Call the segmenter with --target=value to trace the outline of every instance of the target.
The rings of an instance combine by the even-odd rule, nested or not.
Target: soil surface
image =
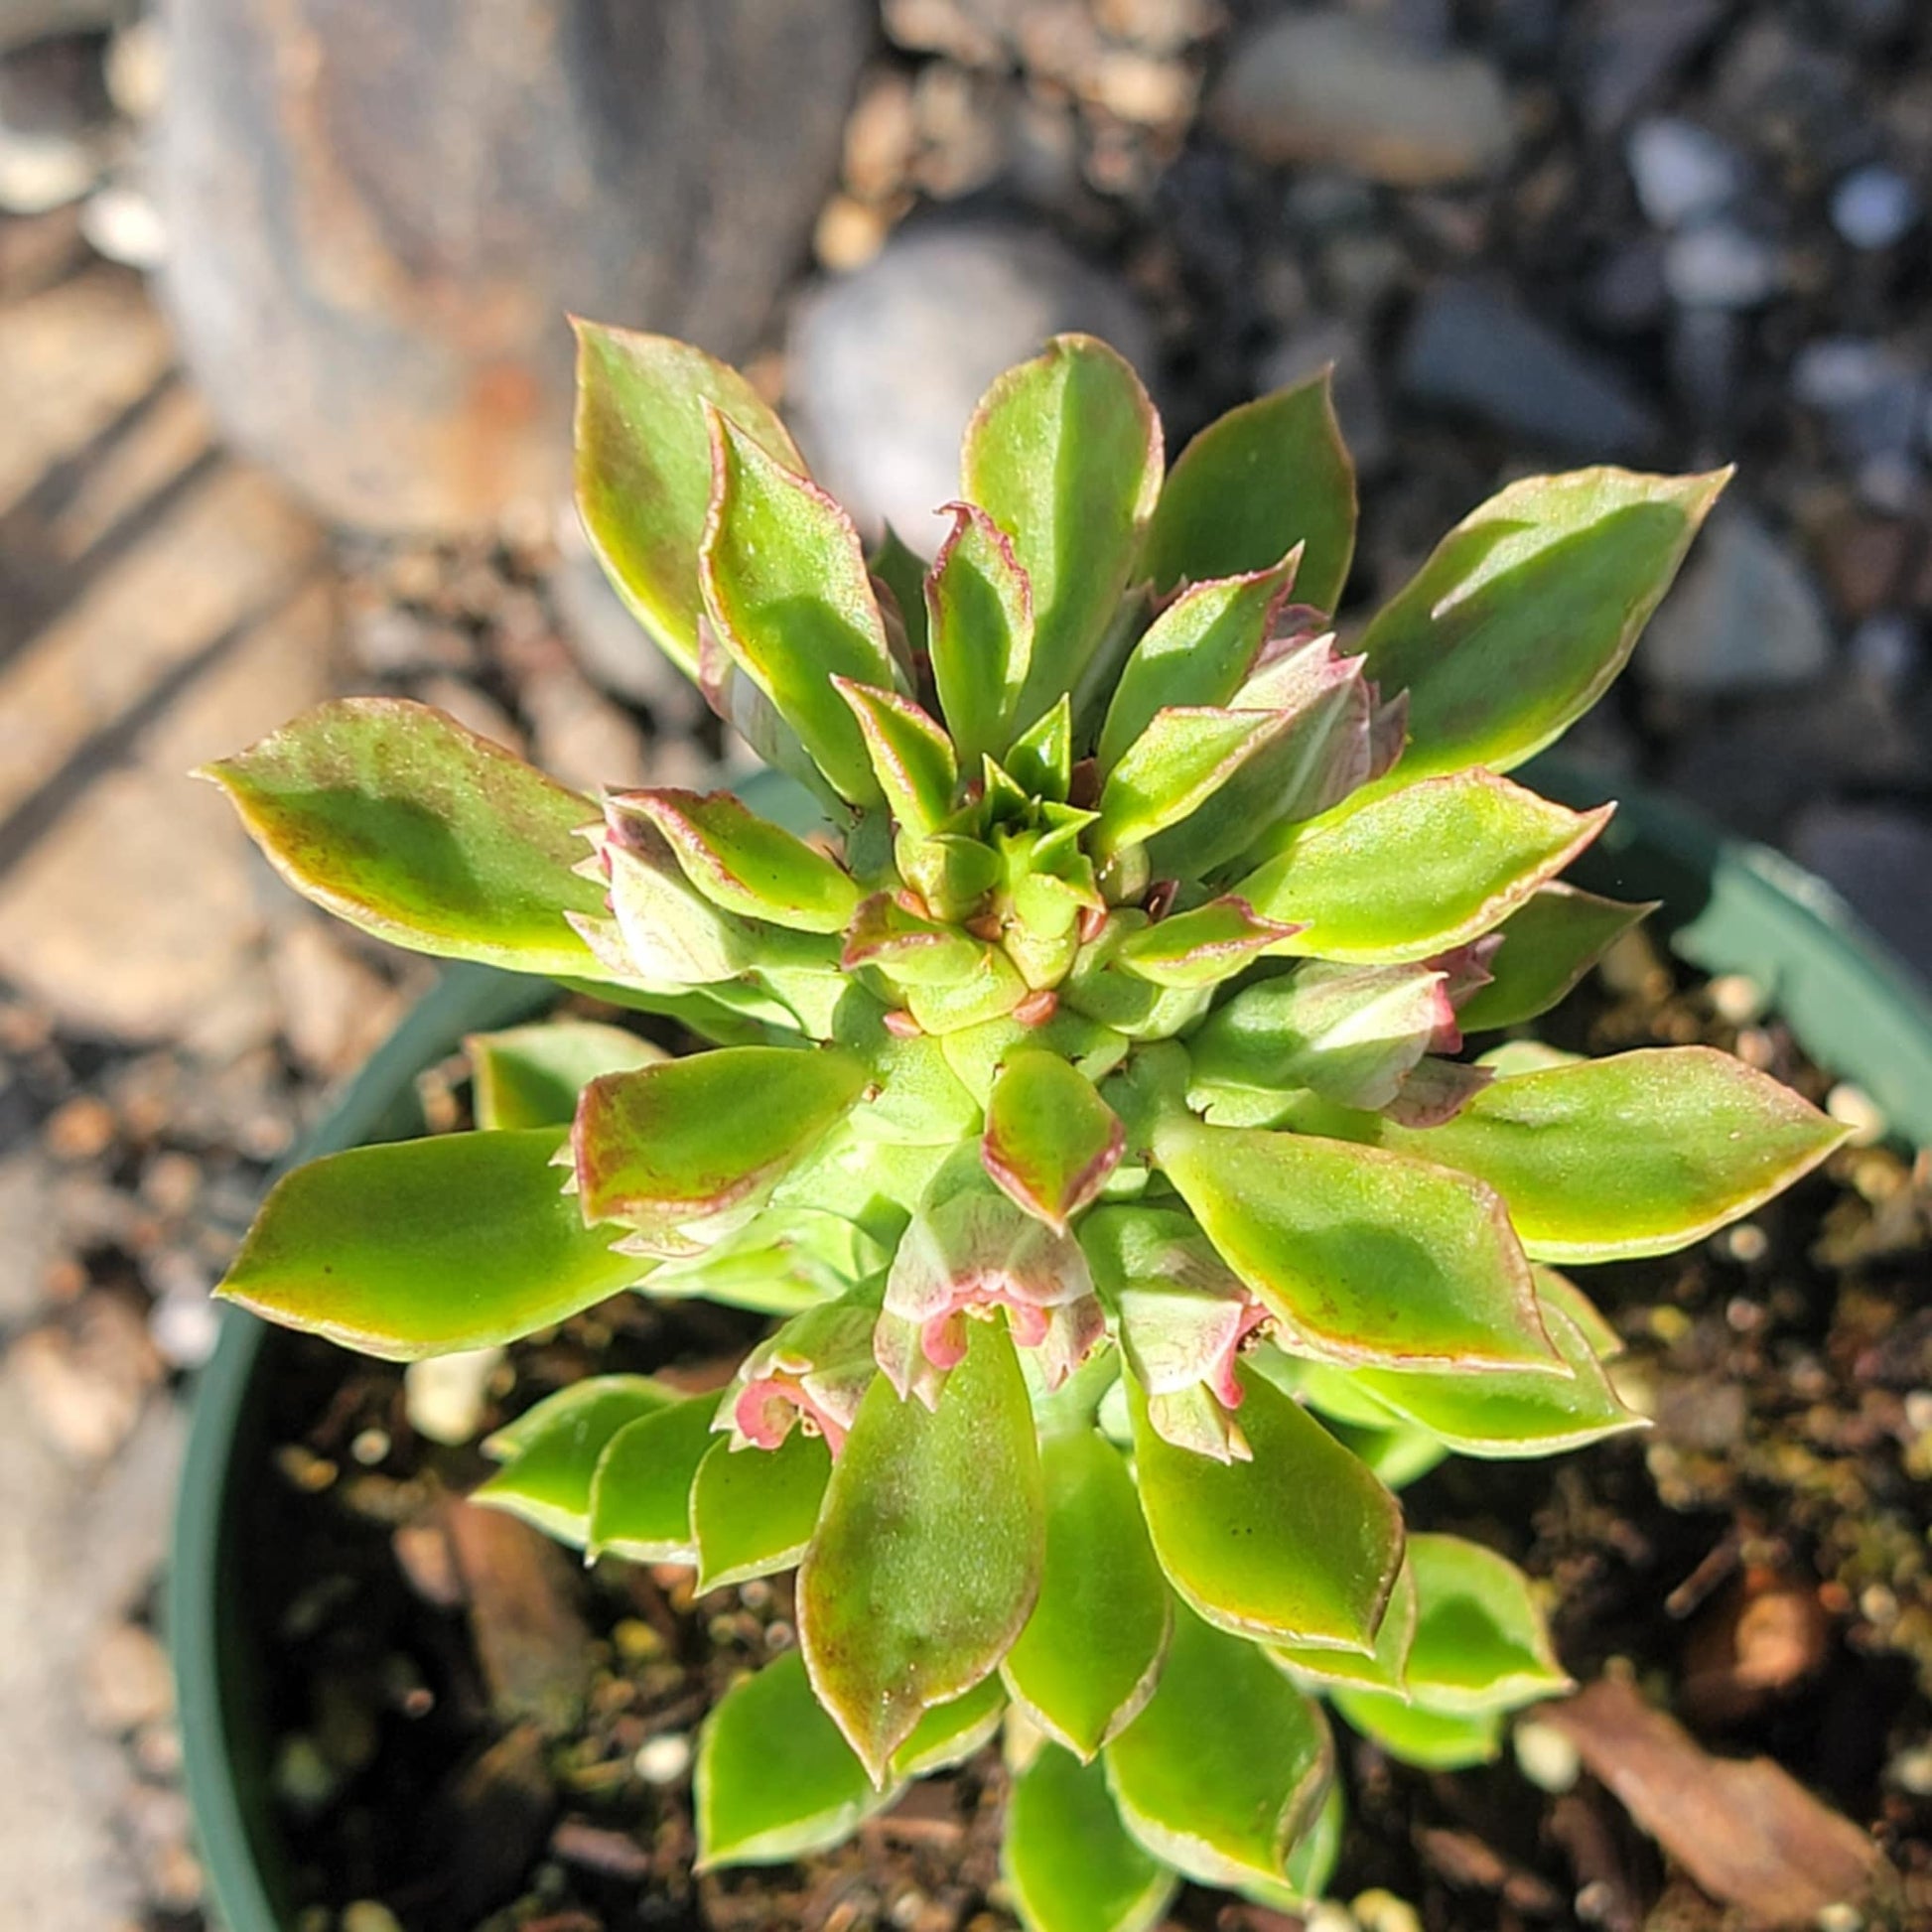
[[[1453,1776],[1414,1772],[1336,1726],[1351,1820],[1333,1889],[1365,1927],[1481,1932],[1533,1927],[1719,1932],[1765,1922],[1762,1898],[1711,1899],[1674,1870],[1731,1850],[1775,1885],[1751,1838],[1764,1819],[1762,1796],[1734,1800],[1702,1754],[1764,1754],[1794,1775],[1789,1854],[1803,1865],[1837,1846],[1830,1808],[1868,1832],[1891,1863],[1864,1927],[1922,1927],[1932,1911],[1932,1315],[1924,1305],[1932,1236],[1932,1170],[1867,1145],[1849,1148],[1781,1200],[1683,1256],[1586,1271],[1587,1285],[1628,1343],[1618,1384],[1655,1427],[1577,1454],[1514,1464],[1451,1459],[1404,1493],[1411,1526],[1453,1531],[1500,1548],[1546,1585],[1560,1656],[1590,1693],[1557,1723],[1531,1713],[1498,1764]],[[794,1641],[787,1579],[693,1597],[687,1572],[607,1562],[585,1571],[521,1525],[459,1501],[485,1468],[474,1451],[438,1449],[409,1433],[400,1371],[294,1337],[275,1342],[275,1447],[252,1502],[249,1617],[272,1656],[273,1782],[310,1927],[374,1932],[396,1921],[437,1932],[628,1932],[647,1926],[985,1932],[1011,1924],[998,1881],[999,1753],[916,1788],[840,1852],[790,1867],[691,1876],[690,1743],[707,1708],[735,1676]],[[1743,1020],[1752,989],[1737,980],[1680,985],[1648,941],[1628,942],[1542,1032],[1590,1051],[1703,1039],[1736,1052],[1824,1102],[1831,1086],[1773,1021]],[[512,1352],[487,1392],[492,1424],[587,1372],[629,1367],[715,1385],[757,1330],[746,1317],[625,1298]],[[1609,1717],[1624,1684],[1681,1720],[1681,1824],[1668,1861],[1611,1792],[1653,1770]],[[1285,1932],[1294,1920],[1192,1888],[1175,1905],[1176,1926]]]

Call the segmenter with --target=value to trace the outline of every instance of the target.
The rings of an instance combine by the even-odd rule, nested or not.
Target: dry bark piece
[[[1891,1875],[1882,1856],[1857,1825],[1822,1804],[1769,1758],[1720,1759],[1705,1751],[1672,1718],[1646,1704],[1634,1687],[1619,1679],[1603,1678],[1567,1703],[1544,1707],[1539,1718],[1569,1736],[1588,1770],[1612,1791],[1642,1828],[1713,1897],[1740,1909],[1750,1925],[1764,1931],[1810,1925],[1830,1905],[1862,1902]]]

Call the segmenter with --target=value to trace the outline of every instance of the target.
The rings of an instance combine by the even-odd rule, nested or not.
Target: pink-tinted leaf
[[[1486,965],[1491,979],[1457,1006],[1463,1032],[1476,1033],[1517,1025],[1551,1010],[1622,934],[1655,909],[1655,903],[1624,903],[1596,897],[1557,881],[1541,888],[1491,935],[1501,943]]]
[[[955,523],[940,548],[923,589],[930,653],[941,709],[963,762],[972,769],[984,756],[1003,757],[1011,738],[1032,658],[1034,630],[1033,588],[1015,553],[1013,541],[986,512],[969,503],[947,504]]]
[[[1122,970],[1160,986],[1188,988],[1211,987],[1243,970],[1262,950],[1294,934],[1293,925],[1260,917],[1244,899],[1230,896],[1141,929],[1124,940],[1116,956]]]
[[[1266,568],[1297,544],[1305,550],[1297,587],[1304,601],[1331,612],[1346,582],[1354,544],[1356,513],[1355,476],[1334,416],[1330,370],[1313,377],[1234,409],[1203,430],[1187,445],[1165,483],[1148,538],[1148,569],[1158,589]]]
[[[1156,1552],[1172,1584],[1198,1615],[1234,1634],[1272,1643],[1294,1643],[1370,1653],[1403,1558],[1402,1514],[1394,1497],[1351,1453],[1269,1380],[1241,1364],[1242,1426],[1252,1456],[1225,1462],[1173,1446],[1154,1430],[1137,1380],[1127,1383],[1142,1500]]]
[[[1527,1261],[1498,1194],[1480,1181],[1424,1159],[1393,1158],[1378,1150],[1315,1137],[1174,1124],[1157,1138],[1157,1157],[1221,1255],[1274,1313],[1296,1350],[1334,1363],[1570,1374],[1544,1329]]]
[[[1122,1125],[1085,1077],[1054,1051],[1014,1051],[995,1081],[988,1106],[980,1159],[995,1184],[1024,1210],[1063,1235],[1072,1216],[1092,1201],[1120,1160],[1124,1144]]]
[[[731,1448],[775,1450],[799,1424],[806,1434],[822,1437],[835,1456],[843,1446],[864,1395],[876,1372],[872,1340],[879,1312],[876,1292],[814,1307],[794,1316],[752,1351],[736,1375],[717,1411],[713,1427],[731,1432]]]
[[[801,1646],[813,1687],[878,1786],[885,1783],[893,1754],[911,1734],[926,1707],[959,1697],[993,1673],[1026,1622],[1037,1593],[1044,1547],[1044,1494],[1031,1404],[1011,1341],[1001,1325],[974,1320],[966,1348],[933,1409],[900,1398],[884,1378],[873,1383],[833,1472],[816,1534],[798,1574],[798,1617]]]
[[[984,943],[968,937],[953,926],[929,919],[908,908],[899,896],[879,892],[863,902],[848,931],[840,962],[847,972],[870,967],[884,972],[896,987],[950,985],[971,973],[977,958],[986,950]]]
[[[1420,962],[1494,929],[1597,837],[1612,808],[1576,814],[1487,771],[1469,771],[1351,802],[1275,840],[1277,856],[1235,889],[1263,915],[1302,923],[1303,928],[1282,951],[1361,963]]]
[[[1083,336],[1060,336],[1039,356],[1001,375],[980,403],[965,435],[961,493],[1008,533],[1033,590],[1034,630],[1031,667],[1012,725],[1023,731],[1074,685],[1112,623],[1133,573],[1144,529],[1162,483],[1162,444],[1159,420],[1133,369],[1105,344]]]
[[[710,1217],[755,1200],[851,1109],[868,1080],[863,1062],[840,1050],[747,1046],[722,1049],[625,1073],[603,1076],[585,1089],[573,1131],[572,1149],[584,1216],[652,1229]]]
[[[782,425],[740,374],[681,341],[578,322],[577,503],[591,541],[615,589],[669,656],[694,678],[698,675],[699,549],[713,488],[712,454],[704,407],[711,403],[776,461],[797,470],[804,467]]]
[[[1373,621],[1361,641],[1370,672],[1385,688],[1409,693],[1411,742],[1397,773],[1403,783],[1478,764],[1505,771],[1554,741],[1592,705],[1618,673],[1730,473],[1661,478],[1605,468],[1515,482],[1449,532],[1411,583]]]
[[[643,1271],[638,1262],[611,1250],[619,1228],[588,1226],[554,1163],[561,1136],[550,1128],[462,1135],[337,1153],[292,1171],[272,1188],[218,1292],[261,1315],[384,1358],[400,1360],[505,1343],[594,1305],[627,1286]]]
[[[831,681],[858,721],[873,769],[893,817],[903,831],[923,839],[936,832],[951,814],[958,770],[955,747],[944,731],[922,709],[897,693],[836,677]]]
[[[838,792],[856,805],[874,803],[880,794],[858,724],[829,679],[835,676],[889,689],[894,677],[883,624],[852,522],[833,500],[713,410],[714,490],[699,561],[706,615],[732,658],[774,705]]]
[[[569,925],[568,914],[601,915],[603,894],[573,871],[586,852],[579,831],[596,817],[595,806],[439,711],[401,700],[359,697],[319,706],[242,753],[200,771],[227,792],[250,835],[294,889],[345,921],[399,946],[540,974],[603,978],[599,959]]]

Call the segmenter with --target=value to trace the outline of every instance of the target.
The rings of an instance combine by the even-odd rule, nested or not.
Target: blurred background
[[[692,337],[747,365],[854,512],[931,548],[966,413],[987,377],[1068,326],[1104,334],[1148,372],[1175,448],[1218,409],[1330,363],[1363,483],[1362,545],[1344,616],[1391,593],[1448,525],[1514,474],[1605,459],[1670,469],[1737,461],[1741,473],[1623,686],[1572,743],[1797,854],[1923,970],[1932,970],[1932,13],[1918,0],[0,0],[0,1920],[48,1932],[199,1927],[200,1898],[152,1597],[183,1430],[178,1388],[213,1343],[208,1294],[267,1170],[428,976],[295,903],[187,770],[333,691],[396,691],[440,705],[579,785],[717,782],[744,762],[607,594],[568,514],[569,311]]]

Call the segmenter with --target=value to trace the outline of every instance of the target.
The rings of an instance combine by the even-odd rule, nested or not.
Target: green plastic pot
[[[1589,888],[1629,899],[1662,899],[1661,927],[1684,962],[1709,974],[1742,973],[1756,981],[1812,1057],[1871,1096],[1901,1141],[1932,1146],[1932,1002],[1918,981],[1860,926],[1835,892],[1772,850],[1725,836],[1697,816],[1582,766],[1544,759],[1528,776],[1541,789],[1579,807],[1618,796],[1621,809],[1575,877]],[[243,1627],[233,1581],[247,1557],[234,1530],[235,1500],[266,1465],[263,1363],[277,1332],[238,1311],[228,1311],[214,1356],[201,1378],[177,1512],[168,1607],[187,1779],[205,1863],[209,1903],[227,1932],[287,1932],[286,1862],[269,1796],[270,1738],[259,1689],[267,1680],[264,1632]],[[299,1159],[422,1131],[415,1076],[456,1049],[464,1035],[531,1018],[553,999],[547,984],[472,966],[449,970],[372,1059],[301,1150]]]

